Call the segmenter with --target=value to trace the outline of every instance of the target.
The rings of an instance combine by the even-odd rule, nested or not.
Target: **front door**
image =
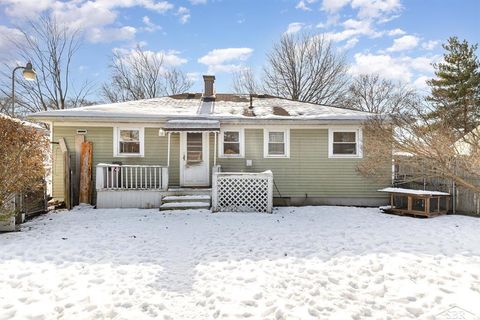
[[[181,132],[180,141],[181,148],[180,157],[180,166],[181,186],[209,186],[209,161],[208,138],[208,132]]]

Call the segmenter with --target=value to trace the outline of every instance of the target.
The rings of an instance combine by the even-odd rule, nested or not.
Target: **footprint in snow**
[[[328,280],[332,283],[336,285],[340,284],[339,283],[339,280],[337,279],[332,277],[328,277]]]
[[[241,302],[244,306],[245,305],[251,307],[257,307],[258,305],[256,301],[250,300],[245,300]]]
[[[260,293],[257,293],[252,297],[256,300],[258,300],[262,298],[263,296],[262,292],[258,292]]]
[[[411,307],[407,307],[406,309],[408,312],[416,317],[418,317],[423,314],[423,311],[419,308]]]

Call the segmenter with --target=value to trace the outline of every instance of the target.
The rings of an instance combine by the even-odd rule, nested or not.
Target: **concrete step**
[[[179,210],[198,209],[210,209],[211,205],[210,206],[210,202],[169,202],[167,203],[163,203],[160,207],[160,211],[171,210]]]
[[[195,195],[211,195],[211,189],[209,188],[170,188],[164,193],[168,196],[176,196]]]
[[[166,196],[162,198],[162,203],[181,202],[203,202],[210,203],[211,199],[211,196],[207,194],[194,194],[192,195],[171,196]]]

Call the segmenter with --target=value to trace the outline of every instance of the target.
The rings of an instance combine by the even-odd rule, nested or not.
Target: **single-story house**
[[[387,196],[377,191],[390,185],[390,181],[383,184],[365,178],[357,172],[357,166],[363,157],[363,146],[362,123],[374,114],[336,107],[300,102],[268,95],[243,95],[214,93],[214,76],[204,76],[204,92],[179,94],[160,98],[90,106],[73,109],[39,112],[30,116],[32,120],[50,123],[53,143],[62,139],[69,150],[73,168],[75,161],[75,137],[81,135],[93,143],[93,182],[96,186],[93,191],[92,201],[101,207],[106,206],[159,206],[160,196],[183,190],[194,192],[200,188],[209,192],[212,185],[212,174],[216,172],[247,173],[257,173],[269,170],[273,173],[273,195],[275,204],[296,205],[318,204],[375,206],[385,204],[388,200]],[[65,196],[63,161],[58,144],[53,144],[53,197],[62,200]],[[133,192],[142,193],[140,203],[129,202]],[[108,204],[104,197],[107,193],[116,194],[117,198]],[[240,188],[234,192],[242,194],[247,191]],[[386,163],[386,169],[391,168],[391,163]]]

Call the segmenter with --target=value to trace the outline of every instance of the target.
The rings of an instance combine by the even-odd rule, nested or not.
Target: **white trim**
[[[290,131],[289,127],[288,129],[277,127],[269,127],[268,129],[264,129],[263,132],[264,132],[264,136],[263,140],[264,140],[263,146],[264,152],[264,158],[290,158]],[[271,132],[283,132],[284,134],[284,141],[285,149],[284,147],[285,154],[281,155],[272,155],[268,154],[269,133]]]
[[[244,128],[224,127],[226,128],[221,128],[219,136],[218,150],[219,158],[244,158],[245,156],[245,133]],[[228,131],[227,132],[233,131],[234,132],[239,132],[239,149],[240,153],[238,154],[233,155],[229,154],[224,154],[224,132]]]
[[[344,127],[359,127],[363,121],[356,120],[344,121],[332,121],[310,120],[303,119],[291,120],[276,120],[272,119],[263,121],[258,120],[254,123],[244,120],[219,119],[221,128],[225,127],[227,128],[242,127],[248,129],[261,129],[272,126],[274,127],[287,126],[292,129],[326,129],[337,126]],[[88,121],[82,120],[71,120],[57,119],[42,121],[39,122],[46,122],[53,121],[55,126],[62,127],[105,127],[130,126],[162,129],[167,120],[158,120],[150,122],[140,121],[97,121],[99,118]]]
[[[144,157],[145,142],[144,131],[144,127],[135,127],[119,126],[115,126],[117,127],[113,127],[113,157],[117,158],[140,157]],[[139,132],[140,147],[140,151],[138,154],[128,153],[119,153],[119,131],[122,130],[138,130]]]
[[[334,127],[328,129],[328,158],[363,158],[363,133],[361,128],[343,127]],[[333,136],[334,132],[355,132],[356,154],[333,154]]]
[[[61,127],[76,127],[80,128],[91,127],[124,127],[122,126],[130,127],[135,127],[154,128],[159,129],[163,128],[165,121],[158,121],[154,123],[145,122],[139,121],[137,122],[133,121],[111,122],[113,121],[105,122],[101,122],[93,120],[91,122],[81,121],[58,121],[58,120],[54,122],[56,126]]]

